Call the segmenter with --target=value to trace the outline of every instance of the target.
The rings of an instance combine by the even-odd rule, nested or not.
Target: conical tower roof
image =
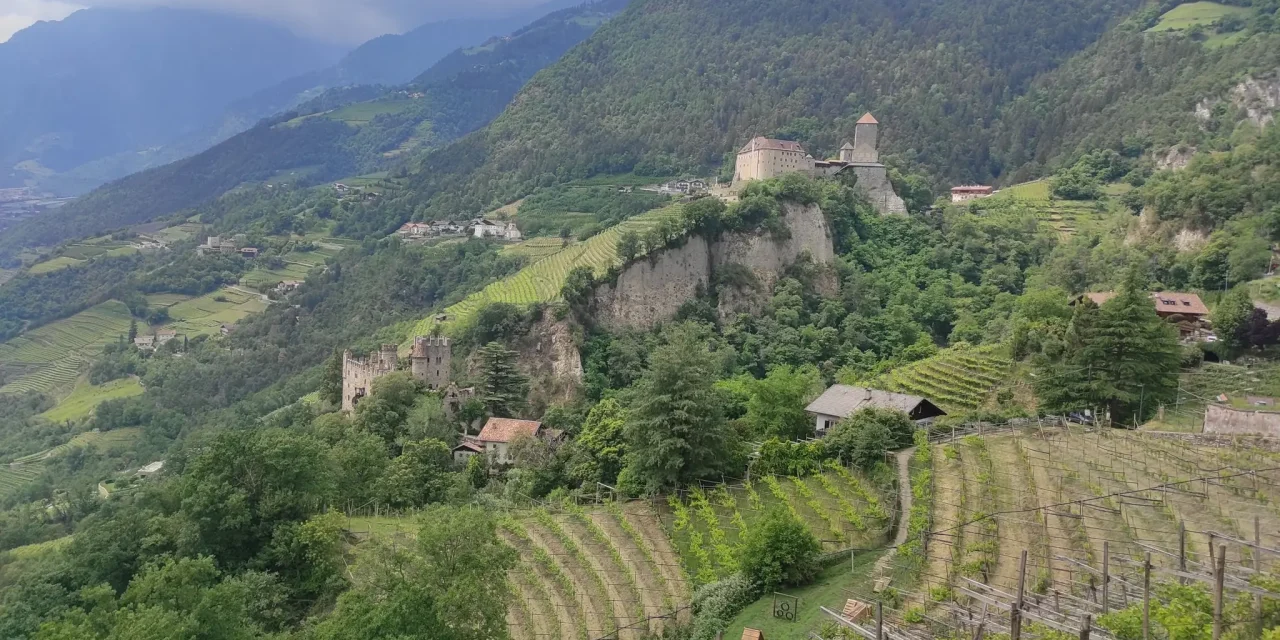
[[[841,148],[841,150],[853,150],[855,147],[850,142],[846,141]]]
[[[874,118],[870,112],[867,112],[858,120],[856,124],[878,124],[878,121]]]

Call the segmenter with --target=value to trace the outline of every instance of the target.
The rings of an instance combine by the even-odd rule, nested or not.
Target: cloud
[[[14,33],[41,20],[60,20],[81,7],[75,4],[59,0],[2,0],[0,4],[0,43],[6,42]]]
[[[529,8],[541,4],[547,0],[76,0],[92,6],[136,7],[141,6],[165,6],[208,10],[250,16],[285,25],[300,34],[342,43],[355,44],[386,33],[400,33],[425,23],[455,18],[497,17],[512,10]],[[0,41],[6,40],[13,32],[41,19],[60,19],[78,8],[66,0],[0,0],[0,26]]]

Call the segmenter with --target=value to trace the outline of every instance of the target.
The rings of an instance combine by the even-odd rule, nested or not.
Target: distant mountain
[[[333,88],[357,85],[400,85],[408,82],[455,49],[484,41],[490,37],[509,33],[553,11],[578,5],[582,0],[553,0],[542,5],[482,19],[458,19],[426,24],[403,34],[389,34],[375,38],[349,52],[334,64],[289,77],[269,86],[259,87],[252,94],[238,93],[220,104],[225,108],[185,135],[160,145],[150,144],[99,158],[65,171],[25,174],[38,187],[62,196],[80,195],[110,181],[147,169],[160,166],[194,155],[254,126],[259,120],[293,108]]]
[[[212,199],[245,182],[272,179],[313,183],[397,166],[424,151],[436,148],[488,124],[532,76],[582,41],[626,6],[627,0],[607,0],[555,12],[506,36],[492,38],[449,54],[408,85],[387,90],[362,86],[331,90],[288,113],[270,118],[206,151],[171,164],[135,174],[102,187],[67,206],[13,227],[0,237],[0,253],[12,254],[20,246],[53,244],[69,237],[90,234],[167,215]]]
[[[0,123],[0,186],[20,185],[25,178],[66,171],[115,154],[161,146],[198,130],[220,116],[231,103],[289,78],[331,64],[341,56],[343,50],[301,38],[282,28],[246,18],[187,10],[156,8],[142,10],[93,8],[79,11],[61,21],[36,23],[0,45]]]

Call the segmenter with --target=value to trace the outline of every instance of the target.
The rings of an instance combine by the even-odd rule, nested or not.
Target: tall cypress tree
[[[490,342],[480,349],[479,353],[481,361],[481,380],[482,400],[492,416],[512,416],[524,405],[527,393],[528,381],[519,371],[516,365],[517,353],[496,342]]]

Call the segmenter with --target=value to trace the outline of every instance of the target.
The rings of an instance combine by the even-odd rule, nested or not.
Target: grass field
[[[1250,558],[1247,548],[1222,537],[1252,541],[1257,517],[1264,547],[1280,544],[1280,473],[1264,470],[1280,467],[1280,457],[1244,444],[1218,447],[1113,429],[1095,433],[1057,428],[1051,430],[966,437],[952,444],[936,445],[933,460],[933,531],[917,589],[906,594],[908,602],[946,616],[953,607],[973,607],[976,601],[960,591],[961,587],[980,592],[993,588],[1008,593],[1016,590],[1020,552],[1028,551],[1026,589],[1034,601],[1056,592],[1064,604],[1097,599],[1097,577],[1106,545],[1113,577],[1112,607],[1123,606],[1131,596],[1120,596],[1124,583],[1141,584],[1141,561],[1148,550],[1155,566],[1166,569],[1178,565],[1179,526],[1187,528],[1186,555],[1190,571],[1201,572],[1212,544],[1203,532],[1217,532],[1219,542],[1226,544],[1229,567],[1243,566]],[[1264,573],[1275,570],[1275,557],[1264,557]],[[1213,481],[1197,480],[1210,474]]]
[[[118,301],[108,301],[70,317],[35,329],[0,345],[0,367],[5,373],[7,383],[0,387],[0,393],[19,393],[34,391],[58,395],[70,392],[86,364],[100,354],[103,345],[127,333],[131,317],[127,307]]]
[[[1049,180],[1037,180],[1004,188],[988,199],[993,204],[1015,203],[1020,206],[1033,210],[1045,225],[1055,230],[1061,238],[1067,239],[1084,229],[1096,224],[1117,210],[1118,203],[1106,198],[1100,201],[1075,201],[1055,199],[1051,196]],[[1104,185],[1104,194],[1113,199],[1132,188],[1128,184],[1117,184]],[[980,207],[983,200],[977,200]]]
[[[575,266],[589,266],[600,276],[618,262],[616,243],[624,232],[632,230],[642,234],[665,218],[679,215],[680,207],[676,205],[636,216],[583,242],[574,244],[548,255],[510,276],[494,283],[443,311],[450,317],[450,327],[465,322],[480,308],[487,303],[502,302],[520,305],[554,301],[558,298],[566,276]],[[435,321],[432,317],[419,322],[409,336],[430,334]]]
[[[201,224],[192,222],[187,222],[175,226],[167,227],[148,235],[165,244],[170,244],[190,239],[200,233],[204,227]]]
[[[416,102],[415,100],[406,99],[402,100],[383,100],[358,103],[346,106],[330,112],[324,116],[329,119],[342,121],[352,125],[360,126],[366,124],[379,115],[399,113],[413,106]]]
[[[132,397],[143,393],[144,389],[137,378],[129,377],[94,386],[82,379],[71,394],[60,400],[56,406],[40,415],[45,419],[56,422],[72,421],[90,416],[97,405],[108,400]]]
[[[1211,2],[1202,1],[1181,4],[1162,15],[1159,22],[1147,31],[1152,32],[1175,31],[1189,29],[1196,26],[1208,26],[1218,19],[1233,15],[1244,17],[1251,13],[1248,8],[1232,6]]]
[[[836,611],[842,610],[845,601],[850,598],[866,599],[864,591],[871,580],[871,573],[876,560],[885,553],[881,550],[858,553],[852,561],[846,560],[827,567],[812,584],[799,588],[787,588],[782,592],[797,599],[796,614],[794,621],[774,616],[774,597],[767,596],[748,606],[729,623],[726,639],[739,637],[743,628],[753,628],[761,631],[770,640],[777,638],[781,640],[809,638],[806,633],[831,619],[818,608],[823,606]],[[779,603],[785,603],[787,599],[779,597]]]
[[[202,335],[214,335],[218,333],[222,324],[233,324],[247,316],[265,310],[268,305],[259,294],[247,292],[230,287],[226,287],[212,293],[199,297],[184,300],[171,305],[169,311],[172,322],[164,326],[175,330],[180,334],[190,337]]]
[[[1000,347],[985,346],[966,349],[947,349],[935,356],[894,369],[871,383],[870,387],[922,396],[930,400],[947,412],[954,413],[977,409],[985,404],[998,386],[1008,379],[1013,364]]]
[[[59,256],[36,264],[31,266],[29,272],[33,275],[40,275],[83,264],[85,260],[78,259],[67,256]]]
[[[66,245],[58,250],[59,255],[48,260],[30,266],[30,273],[34,275],[44,274],[79,265],[91,258],[102,256],[113,256],[128,255],[139,252],[139,246],[130,241],[114,241],[108,235]]]
[[[241,285],[255,289],[264,285],[272,286],[283,280],[304,280],[312,269],[323,266],[327,259],[334,257],[347,247],[355,244],[350,241],[322,237],[311,240],[317,247],[310,251],[292,251],[281,257],[286,263],[283,268],[270,270],[264,269],[256,269],[243,275],[240,280]]]

